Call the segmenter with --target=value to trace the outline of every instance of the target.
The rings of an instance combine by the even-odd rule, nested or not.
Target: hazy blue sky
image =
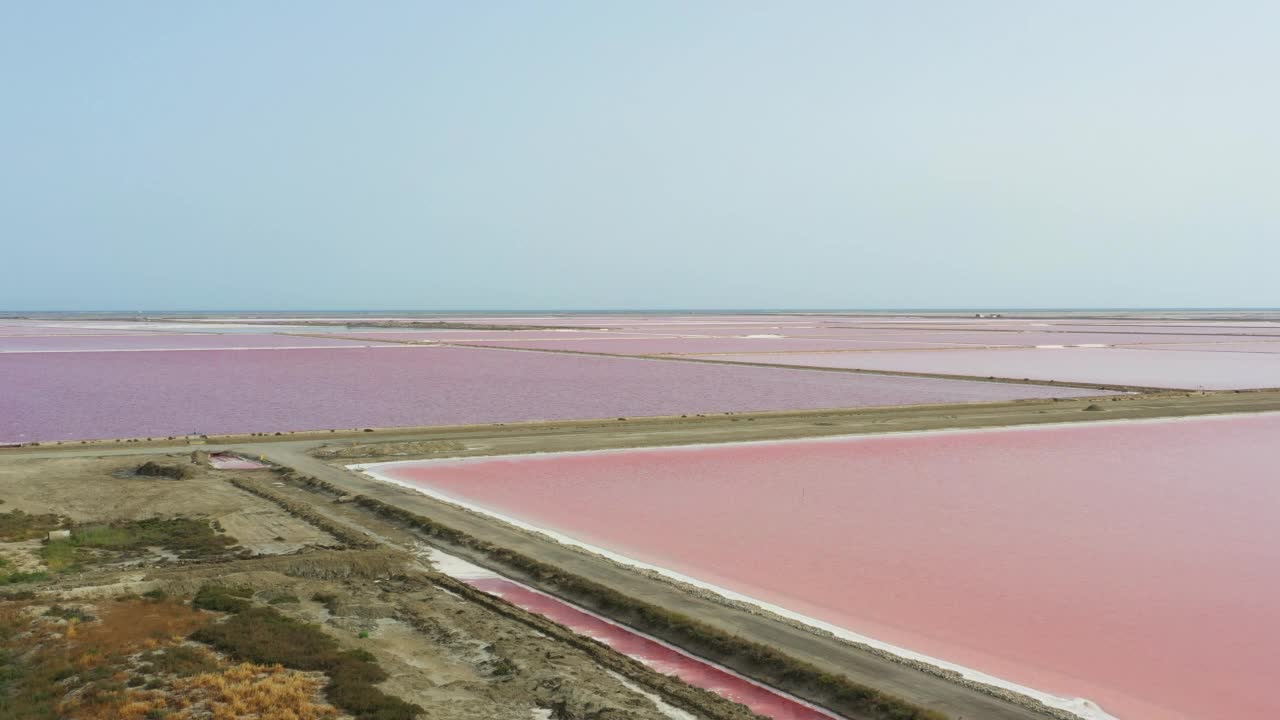
[[[1280,306],[1280,2],[1257,2],[943,2],[351,2],[81,2],[0,0],[0,309],[342,308]]]

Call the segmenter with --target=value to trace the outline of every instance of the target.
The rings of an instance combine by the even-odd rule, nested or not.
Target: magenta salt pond
[[[14,442],[371,427],[412,426],[908,404],[945,403],[1095,395],[1095,390],[723,365],[703,363],[506,350],[389,344],[381,347],[126,352],[0,353],[0,442]]]
[[[1209,719],[1270,720],[1280,716],[1280,697],[1273,690],[1280,621],[1280,487],[1275,481],[1280,413],[1249,416],[916,434],[498,458],[407,462],[371,466],[377,474],[849,630],[1057,696],[1090,698],[1117,718],[1149,720]]]

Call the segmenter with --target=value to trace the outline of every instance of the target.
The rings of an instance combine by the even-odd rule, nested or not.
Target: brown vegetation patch
[[[51,530],[63,528],[68,524],[67,520],[58,514],[32,514],[17,510],[0,513],[0,541],[7,542],[14,542],[42,538]]]

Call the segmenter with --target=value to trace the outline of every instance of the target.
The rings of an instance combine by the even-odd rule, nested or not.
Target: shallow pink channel
[[[1280,414],[1225,418],[904,435],[384,465],[378,471],[491,510],[905,647],[1062,696],[1087,696],[1118,717],[1151,720],[1280,718],[1280,696],[1273,692],[1280,624],[1280,486],[1275,481]]]
[[[733,701],[746,705],[757,713],[778,720],[829,720],[831,716],[741,678],[698,659],[685,655],[644,636],[607,622],[555,598],[534,591],[504,578],[477,578],[464,581],[490,594],[496,595],[526,610],[549,618],[577,632],[602,642],[620,653],[636,659],[663,674],[674,675],[691,684],[714,692]]]

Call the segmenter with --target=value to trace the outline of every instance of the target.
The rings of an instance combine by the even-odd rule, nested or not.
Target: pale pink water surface
[[[1280,697],[1274,690],[1280,647],[1280,487],[1276,473],[1280,413],[1223,418],[893,435],[803,441],[383,464],[373,468],[384,475],[792,610],[866,635],[1061,696],[1090,698],[1119,718],[1151,720],[1270,720],[1280,716]]]
[[[1142,346],[1142,349],[1159,350],[1173,350],[1196,351],[1225,352],[1264,353],[1271,354],[1280,353],[1280,341],[1265,341],[1255,340],[1244,342],[1219,342],[1192,344],[1152,345]]]
[[[228,453],[215,453],[210,455],[209,460],[211,466],[216,469],[223,470],[252,470],[263,469],[270,467],[265,463]]]
[[[802,333],[808,335],[846,339],[890,339],[902,341],[1000,346],[1031,347],[1042,345],[1140,345],[1150,343],[1204,343],[1245,339],[1240,336],[1195,335],[1163,333],[1097,332],[1063,332],[1033,331],[976,332],[947,330],[922,331],[846,329],[822,328]]]
[[[133,335],[127,334],[82,336],[76,335],[0,337],[0,352],[66,352],[89,351],[140,351],[259,348],[359,347],[379,344],[375,340],[361,341],[323,337],[268,334],[212,334],[190,333],[155,333],[157,334]]]
[[[593,338],[558,338],[531,340],[484,340],[463,342],[467,344],[626,355],[726,353],[756,353],[845,350],[882,350],[936,348],[961,348],[966,346],[943,343],[897,342],[890,340],[853,340],[779,337],[773,338],[719,337],[710,338],[688,337],[630,339],[611,337]]]
[[[643,338],[649,335],[605,330],[511,330],[507,331],[495,330],[442,330],[417,330],[345,331],[333,334],[345,337],[378,340],[400,340],[452,342],[491,340],[550,340],[596,338]]]
[[[145,331],[133,331],[101,329],[89,329],[72,326],[55,326],[55,327],[26,324],[27,325],[0,325],[0,337],[10,337],[68,335],[141,335],[150,334]]]
[[[1021,379],[1189,389],[1235,389],[1280,387],[1280,354],[1183,351],[1166,351],[1156,355],[1147,349],[1127,348],[1012,348],[1003,349],[827,353],[798,353],[719,355],[701,356],[710,359],[798,366],[898,371]]]
[[[131,352],[0,353],[0,442],[12,442],[250,432],[646,416],[745,411],[990,401],[1038,397],[1071,397],[1099,393],[1079,389],[722,365],[718,364],[493,349],[389,344],[381,347]]]

